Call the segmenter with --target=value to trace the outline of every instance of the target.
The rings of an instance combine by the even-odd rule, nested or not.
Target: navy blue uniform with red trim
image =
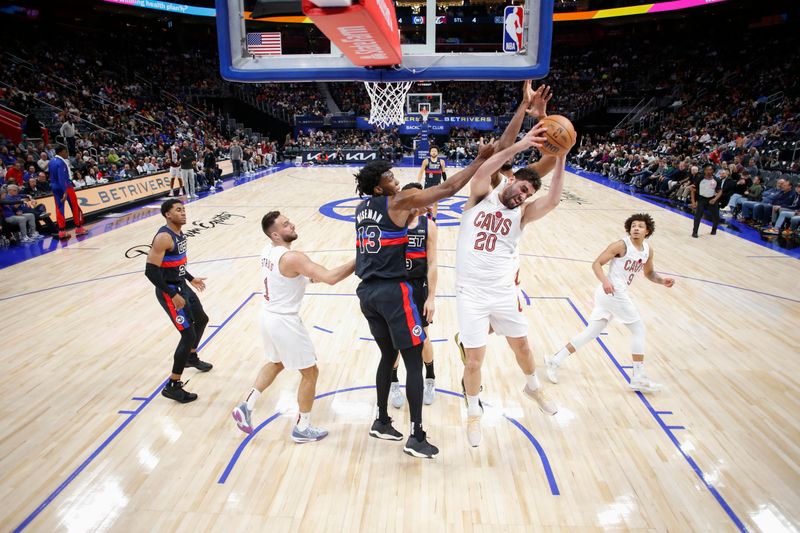
[[[388,210],[388,196],[377,196],[363,201],[356,209],[356,275],[362,280],[357,289],[362,312],[367,320],[374,339],[391,337],[394,348],[400,350],[420,345],[425,338],[420,310],[415,300],[413,286],[409,283],[406,265],[406,250],[408,242],[408,229],[397,225],[391,220]]]
[[[183,297],[186,303],[182,309],[177,310],[172,299],[168,293],[155,289],[156,297],[159,303],[168,315],[173,325],[180,331],[192,326],[196,317],[205,313],[198,297],[185,281],[187,258],[187,237],[184,233],[177,234],[166,226],[162,226],[157,232],[156,237],[162,233],[166,233],[173,239],[173,247],[165,254],[160,266],[167,286],[176,291]]]
[[[426,158],[427,165],[425,171],[425,178],[424,187],[427,188],[440,184],[443,177],[442,160],[437,157],[437,159]]]
[[[425,214],[417,218],[419,219],[416,227],[408,229],[408,245],[406,249],[406,267],[411,285],[414,292],[414,299],[417,307],[421,312],[424,308],[424,304],[428,296],[428,290],[427,275],[428,271],[427,252],[427,240],[429,219]],[[423,313],[421,319],[423,327],[427,327],[429,325]]]

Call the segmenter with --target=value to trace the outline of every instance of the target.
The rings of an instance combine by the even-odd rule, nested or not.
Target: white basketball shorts
[[[641,319],[638,309],[630,298],[627,292],[619,293],[613,295],[605,294],[601,285],[595,290],[595,304],[589,319],[590,321],[603,319],[608,320],[615,318],[624,324],[628,324],[633,323]]]
[[[174,167],[170,166],[169,169],[169,173],[170,177],[180,178],[181,176],[180,169],[181,171],[180,167]]]
[[[509,337],[520,337],[527,336],[528,330],[528,323],[523,311],[522,301],[518,287],[514,286],[500,287],[478,287],[461,285],[457,287],[457,294],[456,298],[459,333],[460,340],[466,348],[474,348],[486,346],[490,324],[496,334]]]
[[[298,314],[282,314],[272,313],[261,309],[261,329],[266,359],[274,363],[282,363],[286,369],[297,370],[308,368],[316,365],[316,356],[314,348],[308,333]]]

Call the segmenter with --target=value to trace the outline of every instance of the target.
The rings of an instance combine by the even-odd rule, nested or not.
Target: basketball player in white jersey
[[[491,177],[504,163],[520,152],[534,146],[541,148],[537,135],[543,135],[545,129],[537,126],[520,141],[489,159],[477,172],[471,184],[470,197],[464,206],[456,249],[457,309],[460,340],[465,350],[465,364],[463,384],[466,395],[468,414],[467,434],[470,445],[479,446],[481,439],[480,421],[483,410],[479,397],[481,385],[481,367],[485,356],[489,325],[499,335],[505,336],[526,379],[524,393],[537,402],[542,412],[553,415],[558,409],[545,395],[537,376],[534,359],[527,340],[528,327],[515,282],[519,266],[518,244],[526,225],[543,217],[559,205],[563,188],[565,156],[557,157],[548,194],[529,203],[524,202],[541,187],[541,176],[531,167],[522,168],[495,188],[491,188]]]
[[[336,268],[330,270],[314,262],[305,253],[291,251],[291,243],[298,238],[294,225],[278,211],[271,211],[262,218],[262,229],[270,240],[262,252],[261,261],[264,286],[261,328],[267,362],[260,370],[254,385],[241,403],[233,410],[232,415],[239,428],[246,433],[252,433],[252,412],[260,395],[283,369],[300,370],[301,380],[298,389],[299,415],[290,437],[297,443],[321,440],[328,434],[326,430],[310,425],[310,414],[313,403],[318,372],[315,351],[307,331],[298,314],[307,284],[311,282],[321,282],[333,285],[351,275],[356,267],[354,259]]]
[[[552,357],[545,356],[548,378],[553,383],[558,383],[557,369],[568,356],[587,343],[595,339],[606,327],[609,321],[615,317],[629,328],[632,334],[631,341],[631,349],[633,361],[633,376],[628,384],[633,391],[654,392],[660,389],[660,385],[650,380],[646,375],[644,369],[644,357],[645,329],[638,311],[627,291],[637,274],[643,270],[645,276],[651,281],[671,288],[675,282],[673,278],[660,276],[654,271],[653,250],[646,241],[653,233],[655,229],[654,221],[649,214],[640,213],[630,216],[625,222],[626,237],[611,244],[597,257],[592,266],[595,275],[602,284],[595,290],[595,306],[589,318],[588,326]],[[608,275],[604,274],[603,267],[609,263]]]
[[[185,194],[185,190],[180,166],[179,145],[180,144],[176,143],[168,148],[167,157],[169,166],[170,184],[170,190],[167,196],[178,196],[174,186],[176,178],[178,183],[178,192],[181,194]]]

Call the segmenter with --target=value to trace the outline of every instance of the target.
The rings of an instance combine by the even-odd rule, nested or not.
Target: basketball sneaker
[[[383,423],[378,419],[376,419],[373,424],[369,432],[370,436],[381,439],[399,441],[403,439],[403,435],[393,427],[390,419],[388,423]]]
[[[83,227],[79,227],[77,228],[76,229],[76,236],[80,236],[85,235],[89,232]]]
[[[528,397],[536,401],[541,411],[549,415],[553,415],[557,413],[557,406],[547,396],[544,392],[543,388],[541,387],[535,390],[532,390],[526,385],[523,391]]]
[[[58,239],[62,240],[71,238],[71,234],[65,231],[59,231],[58,235]]]
[[[253,428],[251,420],[252,411],[247,406],[247,402],[242,402],[233,409],[232,416],[236,423],[238,428],[245,433],[250,434],[253,432]]]
[[[644,372],[640,372],[639,374],[632,377],[629,386],[632,390],[645,393],[650,393],[659,391],[662,387],[659,383],[651,381]]]
[[[481,425],[481,420],[483,412],[483,408],[482,403],[479,403],[481,410],[481,414],[467,417],[467,435],[470,446],[475,447],[479,446],[482,438]]]
[[[191,367],[197,368],[200,372],[208,372],[213,368],[213,364],[200,360],[196,354],[193,354],[194,356],[187,359],[185,366],[186,368]]]
[[[176,401],[180,403],[188,403],[197,399],[197,394],[188,392],[183,388],[185,384],[181,381],[175,381],[169,380],[161,392],[162,396]]]
[[[434,402],[435,398],[435,379],[431,378],[426,378],[424,384],[423,399],[424,405],[430,405]]]
[[[296,425],[295,425],[292,432],[291,437],[295,442],[299,443],[312,442],[321,440],[329,434],[327,430],[310,425],[304,430],[300,431]]]
[[[553,360],[553,356],[549,356],[545,355],[544,360],[546,368],[546,373],[549,380],[554,384],[558,384],[558,378],[557,371],[560,365]]]
[[[426,436],[423,431],[422,440],[419,440],[415,437],[413,435],[409,437],[403,449],[404,453],[417,458],[432,458],[437,456],[439,452],[438,448],[428,442]]]
[[[390,388],[389,396],[391,403],[393,407],[398,409],[402,407],[404,403],[404,396],[401,390],[399,382],[392,382]]]

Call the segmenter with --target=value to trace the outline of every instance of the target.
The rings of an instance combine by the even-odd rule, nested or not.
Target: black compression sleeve
[[[158,266],[151,263],[146,263],[145,272],[146,276],[156,288],[163,292],[165,292],[171,297],[175,295],[177,291],[168,287],[163,277],[162,269]]]
[[[191,283],[193,280],[194,278],[187,270],[184,275],[186,280]]]

